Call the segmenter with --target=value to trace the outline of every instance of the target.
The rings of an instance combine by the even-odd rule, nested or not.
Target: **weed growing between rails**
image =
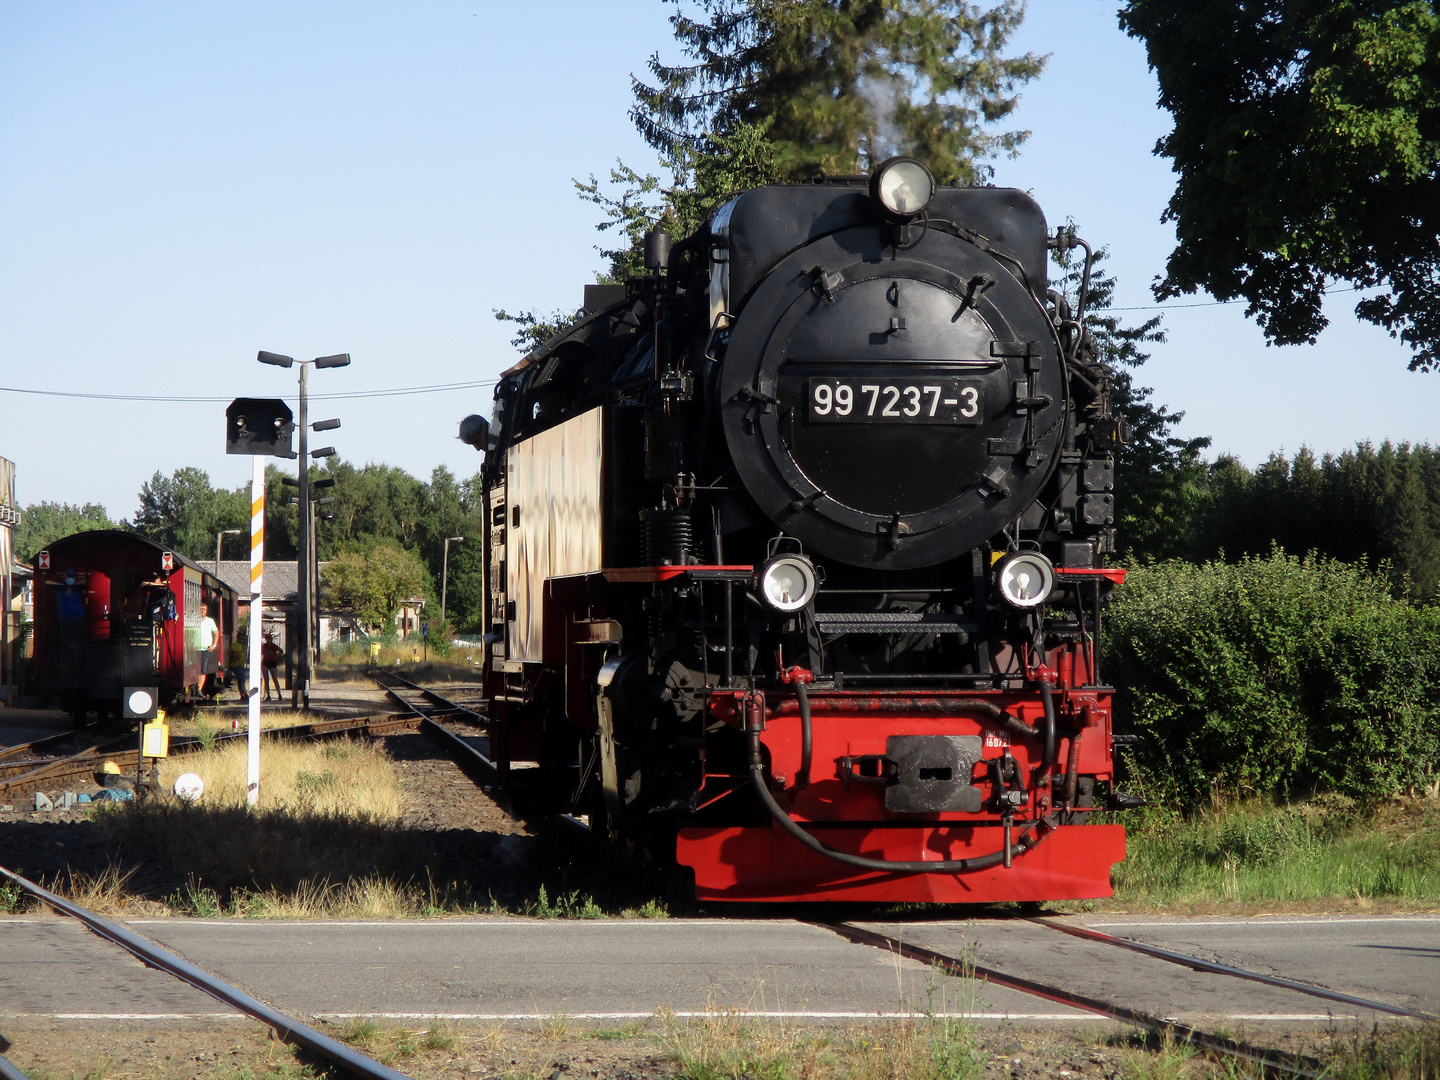
[[[779,1022],[762,1015],[768,1009],[783,1011],[785,1002],[763,1002],[763,985],[748,1007],[709,1005],[702,1017],[682,1018],[667,1010],[658,1011],[663,1043],[684,1080],[717,1080],[813,1078],[821,1080],[974,1080],[984,1075],[993,1052],[983,1045],[975,1015],[985,1008],[981,998],[984,983],[973,976],[973,946],[967,943],[962,953],[962,969],[955,975],[935,966],[925,972],[924,1004],[908,1000],[905,973],[912,965],[898,956],[894,957],[900,1018],[837,1030]]]
[[[191,714],[179,713],[168,716],[166,721],[172,738],[197,737],[205,751],[213,750],[217,736],[232,734],[235,730],[248,731],[248,720],[243,716],[222,714],[210,709],[201,709]],[[262,731],[313,724],[318,717],[299,710],[267,707],[262,713],[261,720]]]
[[[1332,795],[1290,805],[1248,802],[1209,809],[1187,816],[1160,807],[1126,814],[1127,858],[1114,868],[1115,902],[1120,905],[1192,912],[1262,905],[1268,910],[1302,909],[1317,905],[1363,910],[1432,908],[1440,905],[1440,799],[1397,799],[1366,807],[1342,796]]]

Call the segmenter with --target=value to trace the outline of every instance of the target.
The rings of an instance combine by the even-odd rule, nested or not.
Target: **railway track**
[[[531,815],[518,813],[503,787],[501,769],[489,756],[488,719],[482,712],[457,703],[390,670],[375,667],[367,672],[396,704],[417,717],[421,730],[441,744],[464,771],[505,811],[515,817]],[[552,821],[565,831],[588,838],[591,834],[588,820],[582,816],[561,813],[542,815],[547,820]],[[446,726],[452,723],[462,724],[473,730],[463,731]]]
[[[907,942],[900,937],[842,921],[823,921],[815,923],[847,939],[923,963],[956,977],[975,978],[1128,1025],[1153,1034],[1185,1042],[1205,1052],[1256,1066],[1266,1075],[1321,1079],[1328,1076],[1321,1061],[1243,1041],[1096,996],[1082,994],[1070,987],[1022,976],[960,956]],[[1162,949],[1084,928],[1061,925],[1048,918],[1028,918],[1024,922],[1122,950],[1137,952],[1200,972],[1224,975],[1246,982],[1276,987],[1377,1013],[1420,1021],[1435,1020],[1433,1014],[1334,991],[1323,987],[1211,962],[1191,955]]]
[[[1319,1079],[1326,1075],[1322,1063],[1306,1057],[1245,1042],[1098,996],[1077,993],[1073,988],[1019,975],[999,967],[978,964],[968,958],[906,942],[902,938],[844,921],[822,921],[814,923],[852,941],[925,963],[955,976],[976,978],[1190,1044],[1203,1051],[1258,1068],[1262,1074]],[[1418,1021],[1435,1021],[1436,1015],[1330,989],[1319,985],[1215,962],[1191,954],[1159,947],[1045,917],[1026,917],[1022,921],[1056,934],[1065,935],[1121,951],[1139,954],[1199,973],[1229,977],[1243,983],[1270,987],[1371,1013]],[[457,704],[434,691],[386,670],[370,673],[399,706],[423,718],[421,728],[457,750],[458,760],[474,762],[472,775],[488,785],[496,782],[496,766],[475,743],[485,744],[483,737],[461,736],[449,730],[442,721],[459,720],[473,726],[484,726],[484,715]]]
[[[500,781],[500,770],[488,755],[488,735],[482,734],[488,722],[483,714],[458,704],[431,690],[383,668],[373,668],[366,672],[406,714],[411,717],[419,729],[442,744],[472,780],[489,791]],[[478,730],[466,735],[449,729],[442,721],[454,721],[466,724]],[[489,792],[498,799],[499,792]]]
[[[348,1074],[366,1080],[409,1080],[405,1076],[261,1001],[122,926],[80,906],[1,866],[0,876],[60,914],[77,919],[98,936],[115,944],[148,965],[157,968],[266,1025],[278,1039],[303,1048],[324,1058]],[[8,1062],[0,1057],[0,1077],[14,1075]]]
[[[25,758],[24,753],[58,741],[58,737],[8,748],[9,758],[0,761],[0,799],[21,796],[66,782],[89,777],[104,760],[112,761],[123,770],[136,768],[139,757],[136,735],[130,733],[115,739],[97,743],[78,753],[53,758]],[[279,741],[327,739],[353,735],[376,737],[416,730],[419,722],[414,713],[408,712],[321,721],[292,727],[270,729],[262,732],[262,739]],[[182,756],[204,748],[204,743],[197,737],[171,739],[169,749],[171,756]],[[222,745],[249,737],[243,732],[216,735],[211,744]]]

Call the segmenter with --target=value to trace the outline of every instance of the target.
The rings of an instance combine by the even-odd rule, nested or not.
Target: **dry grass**
[[[979,1080],[990,1054],[982,1048],[976,1027],[963,1016],[941,1014],[841,1030],[769,1023],[747,1016],[743,1011],[712,1010],[704,1017],[681,1022],[662,1015],[663,1030],[662,1043],[680,1076],[689,1080],[734,1080],[741,1077],[776,1080],[798,1077],[820,1080]]]
[[[172,738],[185,737],[197,737],[203,739],[209,736],[232,734],[235,729],[233,723],[235,716],[222,714],[213,710],[200,709],[191,716],[176,715],[167,717],[166,721]],[[318,718],[314,715],[288,708],[262,708],[261,721],[262,731],[300,726],[312,723]],[[242,715],[239,719],[238,729],[242,732],[246,730],[248,722]]]
[[[164,912],[163,905],[141,901],[137,903],[131,887],[131,880],[139,869],[133,866],[125,871],[113,863],[96,875],[68,871],[49,884],[51,891],[98,915],[119,917],[147,911],[152,914]],[[50,910],[42,904],[37,904],[41,910]]]
[[[267,810],[282,810],[298,816],[314,815],[342,817],[364,822],[398,823],[402,812],[401,788],[394,768],[381,749],[371,743],[347,740],[319,744],[268,742],[261,747],[260,808]],[[161,767],[161,784],[169,791],[180,773],[197,773],[206,785],[200,804],[210,808],[243,808],[246,803],[247,771],[247,746],[240,740],[205,751],[163,760]]]
[[[191,805],[171,796],[97,808],[96,818],[122,848],[135,849],[185,868],[190,880],[169,902],[173,911],[204,916],[231,914],[281,918],[328,916],[399,917],[477,910],[476,898],[453,884],[441,889],[428,876],[426,844],[400,825],[403,806],[399,777],[385,753],[367,741],[317,743],[268,743],[262,748],[260,801],[255,809],[246,806],[246,746],[236,743],[162,762],[161,780],[168,789],[181,772],[195,772],[205,781],[205,794]]]

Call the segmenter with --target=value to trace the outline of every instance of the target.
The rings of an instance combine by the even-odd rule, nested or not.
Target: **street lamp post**
[[[442,564],[442,595],[441,622],[444,623],[446,619],[446,608],[448,577],[448,547],[451,542],[460,542],[464,540],[464,536],[445,537]]]
[[[313,662],[312,607],[313,555],[311,541],[310,501],[308,469],[310,456],[307,452],[308,418],[308,367],[325,368],[347,366],[350,362],[349,353],[342,353],[300,362],[298,424],[299,435],[297,591],[301,632],[297,686],[292,688],[292,706],[299,704],[305,709],[309,709],[309,693]],[[260,362],[288,368],[296,363],[291,357],[261,351],[257,358]],[[317,422],[316,429],[326,430],[340,426],[338,420]],[[314,452],[316,457],[334,455],[333,447]]]
[[[216,532],[216,552],[214,573],[217,578],[219,577],[219,564],[221,560],[221,545],[223,535],[239,535],[242,530],[238,529],[227,529]]]

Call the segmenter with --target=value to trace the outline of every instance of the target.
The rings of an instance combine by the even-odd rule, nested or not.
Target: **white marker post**
[[[265,676],[262,665],[263,614],[263,571],[265,492],[265,456],[257,455],[253,457],[250,573],[251,587],[250,612],[247,768],[247,805],[254,806],[258,804],[261,722],[261,687]],[[258,672],[261,681],[258,687],[255,676]]]

